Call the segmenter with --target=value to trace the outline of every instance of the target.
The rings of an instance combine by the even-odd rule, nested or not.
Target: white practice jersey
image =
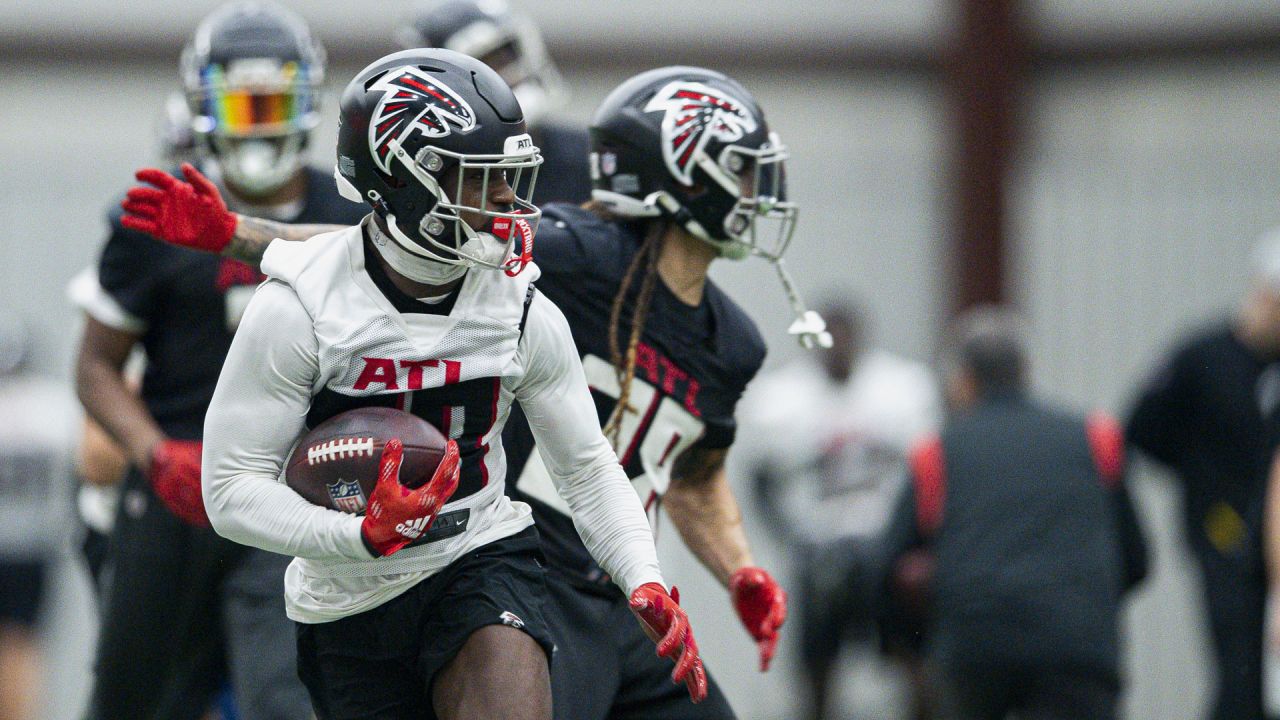
[[[530,287],[539,272],[533,264],[514,279],[499,271],[472,269],[447,300],[431,307],[397,294],[376,266],[365,268],[364,228],[356,226],[298,243],[274,242],[261,264],[268,278],[251,300],[229,353],[207,415],[204,439],[204,498],[212,522],[220,534],[243,543],[296,557],[284,578],[288,616],[300,622],[324,622],[362,612],[391,599],[473,549],[516,533],[532,524],[529,506],[506,498],[502,429],[513,401],[520,401],[564,500],[572,508],[585,544],[626,593],[646,582],[662,582],[644,511],[603,435],[569,329],[560,310]],[[361,540],[361,517],[310,504],[280,480],[289,451],[306,429],[344,410],[369,405],[395,406],[428,420],[458,442],[463,459],[459,489],[441,513],[467,510],[465,525],[453,535],[403,550],[388,558],[372,558]]]
[[[81,412],[65,383],[28,375],[0,375],[0,457],[0,560],[38,559],[49,555],[65,537],[74,520],[63,508],[70,508],[68,498],[73,476],[72,462]]]
[[[804,542],[824,543],[846,538],[876,538],[886,527],[896,498],[906,482],[906,456],[914,443],[939,426],[941,411],[937,387],[926,366],[879,350],[868,350],[857,359],[852,376],[844,383],[833,382],[814,359],[806,357],[763,376],[745,396],[744,431],[753,441],[743,443],[744,460],[755,465],[768,464],[786,481],[773,492],[787,532]]]

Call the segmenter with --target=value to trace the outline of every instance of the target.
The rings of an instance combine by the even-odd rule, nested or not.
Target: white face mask
[[[492,234],[488,232],[476,231],[474,236],[470,237],[462,246],[463,251],[469,256],[474,257],[483,262],[498,265],[502,264],[506,259],[508,251],[507,243],[498,239]]]
[[[460,264],[442,263],[414,252],[395,239],[382,232],[377,223],[370,220],[370,235],[375,247],[392,268],[409,279],[426,284],[444,284],[462,277],[474,263],[466,262]],[[472,257],[497,265],[504,261],[508,251],[507,244],[487,232],[477,232],[462,245],[463,249]]]
[[[301,143],[298,137],[276,139],[259,139],[215,141],[219,162],[223,169],[225,178],[237,189],[249,194],[259,196],[270,194],[284,185],[293,177],[300,167],[301,159],[299,152]]]

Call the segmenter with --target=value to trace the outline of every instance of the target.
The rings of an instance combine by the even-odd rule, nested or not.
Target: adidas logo
[[[416,539],[422,535],[425,531],[429,522],[429,518],[428,517],[417,518],[406,523],[399,523],[396,527],[396,532],[404,537],[411,539]]]

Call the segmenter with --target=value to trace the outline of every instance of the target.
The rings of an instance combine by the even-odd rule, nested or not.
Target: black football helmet
[[[775,133],[770,132],[761,109],[746,88],[719,72],[693,67],[668,67],[648,71],[626,81],[609,94],[597,110],[590,124],[593,197],[618,215],[629,217],[669,216],[689,232],[716,247],[724,257],[741,258],[754,253],[776,261],[783,255],[793,233],[797,214],[796,204],[787,201],[784,166],[788,153]],[[772,222],[772,233],[762,226]]]
[[[453,50],[479,59],[495,69],[514,91],[530,126],[535,126],[551,111],[563,101],[564,92],[562,79],[546,50],[540,32],[530,18],[512,10],[504,0],[448,0],[421,5],[398,29],[397,38],[403,48],[431,47]]]
[[[388,55],[365,68],[348,84],[341,99],[335,176],[342,196],[369,204],[383,220],[398,247],[416,258],[454,265],[499,268],[514,276],[523,269],[531,257],[532,241],[541,212],[531,202],[541,155],[528,134],[520,105],[512,92],[495,71],[474,58],[444,49],[415,49]],[[513,205],[494,208],[489,206],[491,183],[505,181],[516,191]],[[486,222],[477,231],[463,217],[481,217]],[[467,194],[480,199],[475,204],[462,204]]]
[[[181,58],[181,75],[190,108],[193,130],[217,159],[225,178],[238,190],[253,196],[267,195],[287,183],[301,167],[308,134],[318,123],[318,90],[323,80],[326,55],[301,18],[274,4],[259,2],[235,2],[218,8],[201,22]]]

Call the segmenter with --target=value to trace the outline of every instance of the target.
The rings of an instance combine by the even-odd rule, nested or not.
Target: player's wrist
[[[221,214],[218,218],[217,231],[211,242],[210,249],[220,255],[227,256],[232,245],[240,220],[239,214],[222,209]]]
[[[637,591],[646,586],[653,586],[666,592],[667,585],[661,575],[648,573],[643,576],[636,579],[629,583],[623,584],[622,587],[628,598],[633,597]]]
[[[130,455],[131,461],[141,472],[149,475],[156,465],[157,455],[163,452],[163,448],[168,439],[164,434],[157,433],[147,436],[131,445]]]
[[[756,581],[762,576],[768,576],[768,572],[758,566],[747,563],[737,567],[729,574],[728,585],[731,590],[744,584]]]
[[[377,544],[371,539],[368,533],[368,529],[366,523],[361,523],[359,531],[359,535],[361,543],[364,548],[372,557],[377,558],[386,556],[379,548]]]

